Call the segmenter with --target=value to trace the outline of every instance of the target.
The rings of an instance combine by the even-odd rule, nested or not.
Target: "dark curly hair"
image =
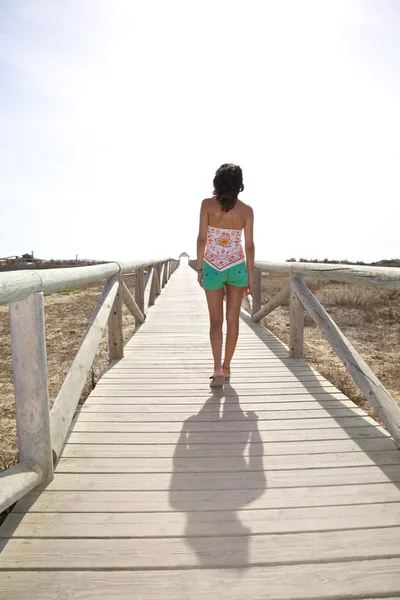
[[[220,166],[216,173],[213,181],[214,189],[213,195],[214,195],[221,205],[222,211],[227,212],[233,208],[237,201],[238,194],[244,190],[242,169],[237,165],[231,163],[227,163]]]

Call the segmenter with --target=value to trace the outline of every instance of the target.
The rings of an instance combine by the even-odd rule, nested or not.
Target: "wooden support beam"
[[[168,282],[168,261],[165,261],[164,264],[164,287]]]
[[[147,314],[149,306],[152,306],[154,303],[154,296],[153,283],[154,271],[153,267],[149,267],[148,273],[147,274],[145,287],[144,294],[144,314]]]
[[[164,288],[165,286],[165,270],[166,268],[165,263],[164,261],[161,265],[160,280],[161,288]]]
[[[252,319],[253,321],[257,322],[261,320],[269,314],[279,306],[283,304],[289,298],[290,290],[289,284],[288,284],[283,288],[266,304],[260,309],[257,313],[253,314]]]
[[[145,320],[145,317],[139,308],[124,281],[122,282],[123,301],[128,309],[135,318],[135,320],[142,324]]]
[[[155,265],[154,266],[155,291],[155,295],[157,296],[161,294],[161,282],[160,278],[161,272],[161,264],[159,263]]]
[[[262,282],[262,273],[257,267],[254,271],[253,281],[252,302],[252,310],[254,316],[260,310],[261,306]]]
[[[294,289],[290,289],[290,322],[289,345],[289,358],[303,358],[304,327],[304,310],[303,306],[298,298]]]
[[[124,354],[123,322],[122,311],[122,287],[121,283],[122,279],[120,274],[115,278],[118,282],[118,288],[108,320],[109,346],[109,360],[111,361],[123,358]]]
[[[31,462],[39,466],[43,474],[43,483],[50,482],[53,478],[53,467],[50,430],[50,418],[48,392],[45,335],[44,306],[43,292],[38,292],[22,300],[10,304],[10,322],[14,388],[18,445],[20,462]]]
[[[144,300],[144,292],[145,288],[144,281],[144,269],[145,268],[141,267],[135,270],[135,300],[138,307],[143,315],[145,315]]]
[[[70,425],[95,356],[118,292],[119,283],[117,275],[108,280],[93,315],[82,342],[69,371],[61,387],[51,412],[51,431],[53,458],[54,464],[60,455]]]
[[[291,281],[291,286],[302,304],[313,319],[325,338],[343,363],[353,380],[360,389],[392,436],[396,444],[400,449],[400,407],[390,395],[386,389],[341,331],[306,285],[304,281],[296,276]]]

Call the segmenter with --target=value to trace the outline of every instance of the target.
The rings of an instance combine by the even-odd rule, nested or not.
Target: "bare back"
[[[208,218],[208,225],[216,228],[237,229],[235,230],[243,229],[247,220],[252,217],[252,208],[240,200],[237,201],[233,209],[232,209],[227,212],[222,211],[220,204],[216,198],[209,198],[204,201],[204,206],[207,212]]]

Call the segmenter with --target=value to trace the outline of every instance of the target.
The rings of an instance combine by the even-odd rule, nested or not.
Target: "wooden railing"
[[[317,279],[330,280],[367,285],[383,286],[391,289],[400,290],[400,268],[391,268],[369,267],[353,265],[309,263],[272,263],[256,261],[253,285],[252,305],[248,302],[246,310],[252,315],[252,320],[258,322],[289,299],[290,317],[289,358],[303,358],[304,312],[308,312],[363,394],[373,407],[376,413],[392,436],[396,444],[400,449],[400,407],[348,340],[308,287],[301,276],[307,276]],[[262,272],[284,272],[290,274],[290,281],[266,304],[262,306]]]
[[[59,457],[104,330],[108,323],[109,353],[110,362],[123,357],[124,345],[122,322],[122,301],[140,324],[145,321],[147,312],[180,262],[170,259],[118,263],[108,263],[94,266],[52,269],[36,271],[14,271],[0,274],[0,305],[9,304],[11,340],[19,463],[0,474],[0,512],[5,509],[40,484],[44,485],[52,480],[55,465]],[[48,393],[44,309],[44,294],[55,293],[67,288],[76,289],[101,280],[107,281],[76,356],[50,412]],[[121,276],[135,272],[135,287],[134,298]]]

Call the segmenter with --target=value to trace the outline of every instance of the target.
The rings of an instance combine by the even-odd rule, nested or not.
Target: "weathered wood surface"
[[[259,321],[269,314],[279,306],[286,302],[289,297],[290,293],[290,288],[288,284],[282,288],[269,302],[258,310],[253,316],[253,321],[257,322]]]
[[[243,315],[238,350],[232,365],[232,381],[222,394],[211,394],[207,383],[213,364],[208,344],[208,317],[204,296],[190,267],[180,266],[142,326],[125,347],[125,357],[103,376],[73,423],[53,481],[44,491],[34,490],[21,499],[0,530],[0,599],[49,600],[58,597],[78,598],[202,600],[254,599],[393,598],[400,595],[400,455],[390,435],[301,359],[288,359],[288,349],[266,330]]]
[[[124,281],[122,281],[122,285],[123,301],[128,309],[135,318],[138,323],[143,323],[145,320],[145,318]]]
[[[289,358],[303,358],[304,332],[304,309],[294,290],[290,288],[290,316],[289,339]]]
[[[117,277],[112,277],[106,284],[80,347],[69,371],[62,385],[51,411],[51,431],[52,447],[54,462],[58,458],[84,386],[91,367],[111,310],[118,292],[119,283]]]
[[[118,284],[117,292],[108,318],[108,334],[109,356],[109,362],[123,358],[124,354],[123,316],[122,309],[122,279],[120,275],[115,277]]]
[[[400,408],[382,384],[355,349],[350,343],[303,281],[297,277],[293,277],[291,281],[291,287],[304,307],[310,315],[348,371],[356,384],[374,408],[378,416],[386,426],[392,435],[398,447],[400,448]]]
[[[6,470],[0,473],[0,512],[4,511],[38,485],[43,480],[43,472],[39,465],[31,461],[21,462]]]
[[[151,266],[146,275],[144,291],[144,314],[147,315],[149,307],[153,306],[155,301],[154,286],[154,268]]]
[[[161,260],[152,259],[145,261],[113,262],[92,266],[50,269],[46,269],[35,271],[15,271],[0,273],[0,305],[7,304],[27,297],[31,294],[37,292],[52,293],[57,292],[65,288],[79,288],[93,282],[108,279],[117,274],[127,274],[145,266],[153,265]]]
[[[262,286],[262,273],[257,267],[254,271],[252,286],[252,297],[251,308],[253,315],[259,312],[261,308]]]
[[[48,392],[43,293],[36,293],[23,300],[10,304],[10,326],[16,418],[19,460],[23,462],[31,462],[38,465],[42,472],[43,480],[48,483],[53,477],[53,467],[51,437],[50,432],[50,416]],[[10,505],[17,499],[10,498]]]
[[[331,264],[319,263],[281,262],[276,262],[256,261],[254,266],[264,272],[282,272],[303,277],[307,277],[367,285],[374,285],[396,289],[400,289],[400,268],[386,267],[376,267],[353,265],[345,265],[338,263]]]

